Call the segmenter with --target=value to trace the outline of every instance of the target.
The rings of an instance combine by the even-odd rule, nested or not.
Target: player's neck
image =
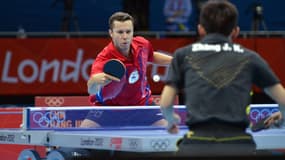
[[[129,52],[122,52],[122,53],[125,57],[129,57]]]
[[[131,49],[127,50],[129,51],[121,51],[122,55],[126,57],[127,58],[129,58],[132,54],[131,53]]]

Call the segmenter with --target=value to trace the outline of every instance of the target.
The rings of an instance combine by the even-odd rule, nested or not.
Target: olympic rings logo
[[[42,128],[55,127],[60,127],[60,124],[65,121],[66,117],[65,112],[63,111],[49,111],[44,113],[42,112],[34,112],[32,116],[32,120]]]
[[[45,105],[46,104],[49,106],[57,107],[62,106],[62,105],[64,102],[64,97],[46,97],[44,101],[45,101]]]
[[[260,120],[266,117],[271,115],[271,114],[276,112],[279,111],[277,108],[270,109],[268,108],[260,109],[252,108],[250,112],[250,115],[249,115],[251,122],[252,120],[255,124],[256,123]]]
[[[159,139],[155,140],[152,140],[151,143],[151,147],[156,151],[165,151],[168,147],[170,144],[169,140],[167,139]]]

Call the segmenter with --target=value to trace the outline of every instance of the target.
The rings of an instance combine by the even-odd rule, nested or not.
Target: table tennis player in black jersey
[[[178,124],[180,117],[174,112],[173,105],[174,98],[179,90],[183,89],[187,108],[187,115],[186,124],[190,130],[178,142],[178,148],[177,155],[184,156],[208,156],[247,155],[251,156],[256,154],[256,144],[251,134],[247,134],[246,130],[249,125],[249,120],[246,113],[246,108],[250,103],[250,92],[253,85],[260,87],[278,104],[280,108],[285,106],[285,90],[280,81],[265,60],[260,57],[257,53],[233,42],[232,39],[238,36],[239,32],[238,21],[238,12],[235,6],[228,1],[220,0],[212,0],[206,2],[201,11],[198,27],[198,31],[201,38],[199,42],[177,49],[170,67],[167,80],[162,92],[160,104],[163,115],[169,123],[168,130],[171,134],[179,132]],[[274,113],[264,121],[265,127],[268,127],[276,121],[282,119],[282,113],[279,111]]]

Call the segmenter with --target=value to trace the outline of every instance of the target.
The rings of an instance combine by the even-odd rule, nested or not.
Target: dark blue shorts
[[[90,111],[86,117],[86,119],[91,120],[99,124],[100,126],[105,127],[112,127],[133,126],[149,126],[151,125],[157,121],[163,119],[163,117],[160,110],[158,109],[140,109],[136,110],[94,110]]]

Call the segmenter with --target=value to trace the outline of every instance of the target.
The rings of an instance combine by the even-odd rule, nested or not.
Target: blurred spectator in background
[[[262,28],[263,30],[267,30],[266,24],[264,19],[263,12],[263,6],[261,2],[260,1],[256,1],[252,3],[251,3],[248,8],[247,7],[246,13],[252,13],[252,20],[251,27],[253,31],[257,31]]]
[[[75,31],[79,31],[80,29],[79,30],[78,18],[75,14],[74,9],[74,0],[54,0],[51,6],[53,9],[57,4],[59,2],[63,3],[64,12],[63,14],[61,26],[61,30],[62,32],[66,32],[70,31],[70,26],[73,22]]]
[[[163,11],[164,13],[166,24],[166,30],[169,31],[189,31],[189,18],[192,11],[192,5],[191,0],[165,0],[164,9]]]
[[[123,0],[123,11],[128,13],[133,16],[134,19],[136,20],[134,26],[135,24],[135,30],[138,31],[147,31],[149,28],[148,20],[149,12],[149,0]]]

